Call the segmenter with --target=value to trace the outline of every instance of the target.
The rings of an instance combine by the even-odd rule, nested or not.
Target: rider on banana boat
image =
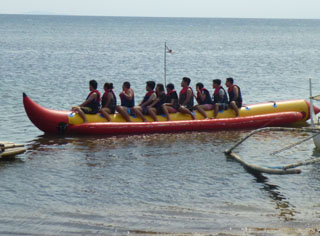
[[[179,102],[180,108],[179,106],[178,111],[185,114],[189,114],[192,118],[194,120],[195,120],[195,116],[192,112],[194,103],[193,98],[194,97],[192,88],[190,87],[189,87],[191,80],[191,79],[187,77],[183,77],[181,82],[181,86],[182,88],[180,91],[179,98]]]
[[[151,104],[156,98],[157,97],[154,91],[155,86],[155,82],[153,81],[147,81],[146,84],[146,89],[147,93],[145,95],[143,99],[139,104],[139,105],[132,108],[135,114],[143,120],[143,122],[145,122],[147,121],[145,117],[143,116],[146,115],[148,113],[147,108],[147,106]]]
[[[162,106],[166,101],[166,95],[164,89],[164,85],[162,84],[157,84],[156,89],[156,93],[157,97],[147,108],[148,114],[155,120],[153,121],[158,121],[156,116],[157,114],[159,115],[163,114],[163,111]]]
[[[213,88],[215,89],[214,91],[213,98],[214,110],[214,114],[213,118],[215,119],[217,117],[219,110],[226,110],[228,107],[228,99],[227,94],[225,90],[221,85],[221,81],[220,79],[217,79],[213,80]]]
[[[205,111],[212,110],[214,108],[211,96],[209,92],[204,86],[202,83],[198,83],[196,84],[196,88],[197,94],[196,99],[198,103],[199,104],[195,106],[194,109],[199,111],[199,113],[203,115],[205,119],[208,119],[207,115]]]
[[[163,105],[162,103],[162,110],[166,117],[169,122],[170,120],[169,112],[170,113],[176,113],[179,107],[179,105],[178,96],[173,84],[171,83],[169,83],[166,87],[167,92],[166,97],[166,101]]]
[[[90,92],[84,102],[78,106],[76,106],[72,107],[72,112],[74,113],[78,113],[85,123],[89,122],[88,121],[85,115],[86,114],[95,114],[99,112],[100,106],[101,95],[99,91],[97,89],[98,84],[97,83],[95,80],[90,80],[89,83],[89,88]]]
[[[120,114],[121,114],[124,119],[128,122],[132,121],[131,120],[129,115],[131,112],[131,110],[130,109],[134,107],[135,103],[134,95],[134,91],[129,87],[131,87],[130,83],[126,81],[126,82],[123,83],[122,88],[123,91],[119,94],[121,102],[121,106],[116,106],[116,111]]]
[[[113,91],[113,83],[105,83],[104,86],[105,93],[103,94],[101,103],[102,105],[100,111],[107,120],[110,121],[110,117],[109,114],[113,114],[115,113],[116,105],[117,102],[116,97]]]
[[[241,108],[242,104],[242,98],[241,91],[239,86],[233,84],[234,82],[233,77],[232,79],[231,77],[226,79],[226,83],[225,83],[228,88],[229,100],[229,107],[233,109],[235,111],[236,115],[236,117],[239,117],[239,108]]]

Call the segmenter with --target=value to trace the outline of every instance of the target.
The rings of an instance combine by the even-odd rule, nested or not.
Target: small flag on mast
[[[165,52],[173,54],[173,51],[166,45],[165,44],[166,48],[167,51]]]

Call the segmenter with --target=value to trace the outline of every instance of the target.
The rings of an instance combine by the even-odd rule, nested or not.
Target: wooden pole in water
[[[313,79],[309,78],[309,91],[310,95],[309,93],[310,97],[310,114],[311,126],[314,127],[315,127],[315,123],[314,118],[315,114],[314,113],[313,103],[312,94],[312,80]]]
[[[320,162],[320,158],[312,158],[314,159],[305,160],[307,161],[302,161],[295,163],[284,166],[283,167],[284,170],[294,168],[299,166],[312,164],[315,163]]]
[[[166,43],[165,41],[164,50],[164,85],[166,88],[166,61],[167,47]]]
[[[283,168],[279,169],[275,169],[267,167],[262,167],[252,164],[250,164],[244,161],[241,157],[236,154],[231,152],[231,153],[228,154],[241,164],[247,168],[253,171],[261,173],[274,174],[280,175],[291,174],[300,174],[302,170],[298,169],[294,169],[290,168],[286,169]]]
[[[266,127],[268,128],[263,128],[255,130],[250,133],[245,137],[241,139],[234,145],[230,148],[226,150],[225,149],[225,154],[230,154],[232,151],[233,150],[250,137],[255,134],[259,132],[266,131],[281,131],[302,132],[319,133],[320,131],[319,129],[315,128],[294,128],[276,127]]]

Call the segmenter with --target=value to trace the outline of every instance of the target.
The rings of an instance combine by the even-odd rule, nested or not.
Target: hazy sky
[[[115,16],[153,16],[176,17],[229,17],[262,18],[313,18],[320,19],[320,0],[0,0],[0,13],[9,14],[38,12],[73,15],[92,15]]]

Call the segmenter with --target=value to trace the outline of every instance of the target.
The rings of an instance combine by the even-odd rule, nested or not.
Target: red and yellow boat
[[[39,105],[23,93],[23,102],[27,115],[34,125],[45,133],[50,134],[75,134],[98,135],[138,134],[175,132],[196,131],[228,130],[239,129],[250,129],[268,127],[296,125],[300,123],[304,122],[310,118],[310,103],[305,100],[293,100],[274,102],[269,102],[249,105],[242,107],[239,111],[240,117],[235,117],[235,112],[230,109],[219,112],[217,119],[210,119],[204,120],[201,114],[195,111],[196,120],[192,120],[189,115],[178,113],[170,114],[171,121],[166,121],[165,117],[158,115],[158,122],[153,122],[150,116],[145,116],[149,122],[144,122],[139,118],[131,117],[132,122],[126,122],[120,114],[111,115],[111,120],[109,123],[101,114],[87,115],[88,123],[84,123],[78,114],[73,114],[69,111],[61,111],[49,109]],[[320,112],[319,108],[314,106],[314,110],[316,114]],[[213,111],[207,111],[208,115],[212,117]]]

